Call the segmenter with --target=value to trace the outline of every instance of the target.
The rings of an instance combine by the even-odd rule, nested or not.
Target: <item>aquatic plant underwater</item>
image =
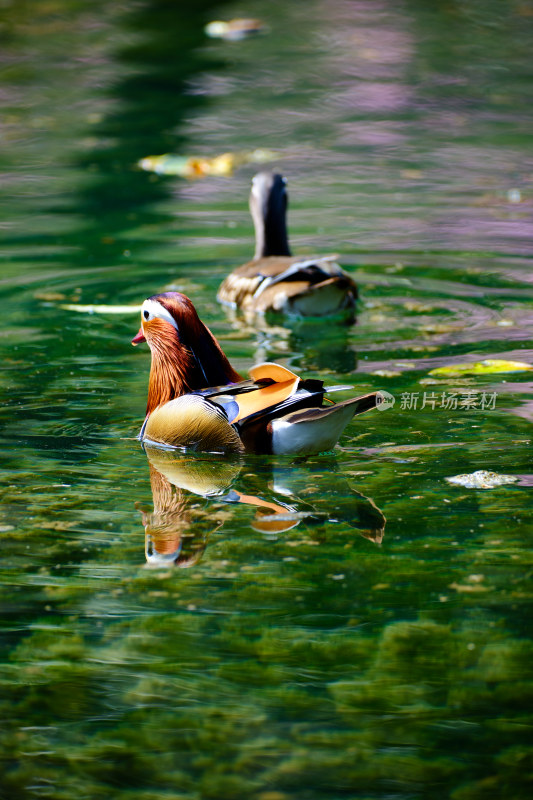
[[[530,797],[531,593],[531,155],[531,18],[524,4],[380,2],[197,4],[193,7],[156,0],[126,8],[120,3],[8,4],[2,26],[3,157],[2,208],[3,386],[1,499],[0,798],[252,798],[256,800],[449,797],[455,800]],[[176,452],[142,446],[136,438],[145,412],[150,355],[130,346],[144,298],[166,291],[186,293],[240,375],[255,363],[275,361],[294,374],[363,394],[382,392],[386,403],[349,423],[334,451],[304,457]],[[332,253],[359,289],[355,324],[230,310],[216,300],[221,283],[254,252],[248,197],[253,175],[268,168],[288,176],[291,250],[300,258]],[[246,18],[221,39],[204,28],[216,19]]]

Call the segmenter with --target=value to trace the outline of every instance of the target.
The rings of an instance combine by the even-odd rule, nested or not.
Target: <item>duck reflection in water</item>
[[[145,554],[148,565],[156,567],[169,566],[190,567],[199,561],[206,547],[210,535],[234,517],[234,504],[248,505],[256,511],[249,521],[252,528],[267,535],[280,535],[304,522],[319,527],[315,532],[318,543],[325,538],[324,523],[347,523],[366,539],[380,544],[384,536],[385,517],[370,499],[352,489],[345,478],[337,472],[337,463],[334,457],[318,456],[306,462],[304,470],[296,468],[294,462],[278,468],[269,465],[265,474],[264,463],[249,465],[243,458],[204,454],[189,454],[145,446],[149,464],[153,512],[140,509],[145,530]]]
[[[227,320],[239,338],[246,342],[256,341],[253,358],[256,363],[273,361],[295,355],[305,361],[306,369],[345,375],[350,375],[356,371],[359,357],[351,340],[351,327],[344,325],[334,324],[323,319],[286,319],[282,325],[269,315],[258,316],[230,308],[225,310]]]

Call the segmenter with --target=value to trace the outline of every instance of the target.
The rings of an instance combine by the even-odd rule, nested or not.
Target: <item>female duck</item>
[[[269,172],[260,172],[253,178],[250,199],[250,210],[254,224],[256,245],[254,259],[233,271],[221,284],[217,297],[221,303],[255,312],[280,311],[299,316],[324,316],[342,312],[353,320],[357,288],[350,276],[336,263],[335,256],[313,257],[292,257],[289,248],[286,224],[287,194],[285,180],[281,175]]]
[[[281,365],[269,363],[259,365],[250,370],[250,378],[245,380],[234,370],[217,341],[200,319],[190,299],[178,292],[168,292],[145,299],[141,309],[141,328],[132,341],[134,345],[147,341],[152,357],[148,391],[147,413],[139,437],[143,441],[174,447],[189,447],[206,451],[310,454],[332,449],[351,417],[376,407],[381,398],[376,392],[334,404],[324,395],[342,387],[325,388],[320,380],[302,379]]]

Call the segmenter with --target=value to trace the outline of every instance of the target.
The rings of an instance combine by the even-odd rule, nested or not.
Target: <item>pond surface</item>
[[[530,798],[532,790],[531,491],[532,374],[526,368],[501,372],[493,365],[474,373],[432,370],[488,360],[533,363],[531,63],[533,17],[528,2],[340,0],[190,5],[155,0],[134,2],[3,2],[0,86],[3,107],[1,292],[3,385],[1,494],[0,797],[173,799],[334,800],[342,798]],[[150,353],[129,344],[139,325],[138,312],[104,307],[138,306],[145,297],[173,287],[189,295],[239,371],[262,359],[363,392],[382,389],[396,397],[395,406],[352,421],[334,452],[302,460],[247,456],[241,460],[143,451],[135,438],[144,415]],[[221,279],[254,252],[246,195],[257,164],[243,164],[231,175],[190,180],[139,169],[140,158],[167,153],[207,157],[270,150],[268,164],[287,175],[290,197],[289,229],[294,253],[335,252],[360,286],[357,324],[244,319],[220,307],[214,298]],[[208,20],[259,15],[268,28],[263,35],[239,42],[210,40],[202,30]],[[485,490],[450,484],[445,478],[480,470],[513,476],[514,482]]]

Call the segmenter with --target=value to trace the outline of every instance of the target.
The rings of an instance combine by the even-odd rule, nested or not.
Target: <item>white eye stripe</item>
[[[141,309],[141,314],[143,321],[149,321],[156,317],[164,320],[168,322],[178,331],[178,326],[175,320],[168,310],[159,302],[153,299],[148,299],[143,302]],[[146,316],[146,312],[148,312],[148,316]]]

